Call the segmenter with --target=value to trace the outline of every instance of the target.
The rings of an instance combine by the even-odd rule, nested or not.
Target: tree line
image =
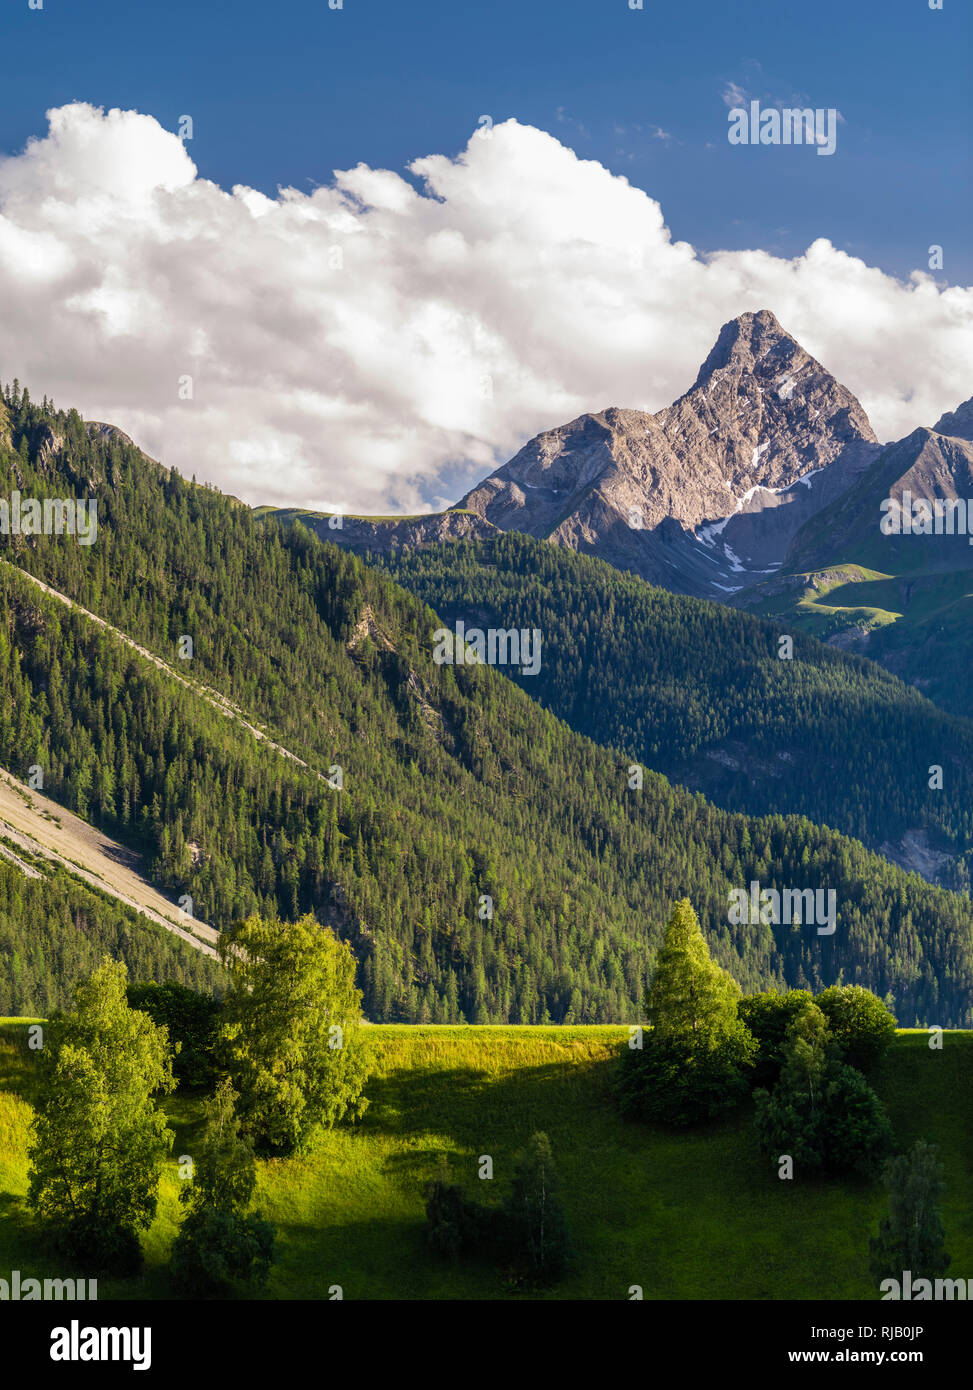
[[[75,984],[88,976],[106,954],[125,964],[133,978],[178,984],[212,995],[222,993],[223,973],[218,963],[119,902],[82,884],[61,867],[29,856],[19,845],[11,847],[20,860],[29,863],[41,877],[29,879],[18,866],[0,855],[0,1016],[45,1017],[68,1004]]]

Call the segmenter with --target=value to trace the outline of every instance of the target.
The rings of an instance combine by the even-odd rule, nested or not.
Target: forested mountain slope
[[[599,561],[513,533],[484,540],[413,550],[385,562],[394,578],[431,606],[451,625],[539,628],[543,635],[541,670],[525,678],[512,668],[510,676],[572,727],[736,811],[798,813],[845,832],[907,864],[926,850],[930,872],[950,886],[969,888],[973,831],[973,724],[948,715],[876,664],[796,635],[791,659],[779,657],[781,627],[708,601],[673,595]],[[943,768],[942,787],[930,788],[930,768]]]
[[[291,535],[220,495],[154,465],[121,439],[87,430],[77,414],[51,413],[8,391],[5,410],[9,444],[0,455],[0,491],[40,497],[93,494],[98,500],[98,540],[88,548],[67,537],[10,535],[3,548],[10,561],[119,628],[161,659],[162,668],[81,613],[67,608],[6,566],[0,570],[0,762],[21,776],[32,763],[46,768],[44,792],[152,855],[158,881],[175,895],[190,894],[207,920],[220,927],[255,907],[292,916],[311,907],[352,941],[372,1018],[589,1021],[634,1018],[647,966],[673,897],[692,896],[717,956],[746,986],[859,981],[895,998],[900,1019],[968,1024],[973,996],[973,911],[968,900],[909,877],[850,840],[800,818],[733,816],[649,773],[640,792],[628,790],[628,762],[567,728],[494,669],[436,664],[431,657],[436,616],[380,572],[296,527]],[[765,886],[835,889],[838,930],[729,924],[727,891],[757,879]],[[308,767],[258,740],[192,682],[221,693]]]

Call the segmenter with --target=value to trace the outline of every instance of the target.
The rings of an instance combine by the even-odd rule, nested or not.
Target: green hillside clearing
[[[867,1272],[868,1242],[886,1202],[880,1184],[782,1182],[760,1156],[748,1109],[722,1123],[678,1136],[627,1124],[616,1115],[607,1087],[628,1030],[620,1026],[560,1027],[382,1025],[368,1027],[377,1053],[370,1108],[361,1126],[326,1134],[309,1157],[260,1163],[258,1203],[278,1228],[278,1254],[267,1293],[272,1298],[326,1299],[335,1284],[347,1299],[489,1299],[506,1298],[625,1299],[635,1283],[647,1299],[846,1299],[878,1297]],[[434,1175],[439,1154],[448,1154],[453,1177],[482,1201],[501,1202],[516,1154],[537,1128],[550,1134],[577,1254],[573,1269],[557,1288],[532,1295],[515,1290],[488,1264],[442,1262],[425,1247],[423,1184]],[[930,1050],[926,1032],[901,1031],[875,1081],[903,1147],[920,1136],[939,1145],[947,1182],[944,1215],[953,1278],[973,1274],[973,1160],[968,1139],[973,1121],[973,1033],[946,1033],[942,1052]],[[31,1066],[24,1019],[0,1025],[0,1268],[43,1277],[69,1273],[54,1266],[23,1209]],[[165,1264],[179,1215],[176,1156],[192,1152],[200,1102],[181,1093],[166,1102],[177,1136],[163,1184],[157,1218],[144,1242],[148,1263],[141,1279],[99,1285],[100,1297],[167,1298]],[[477,1180],[477,1159],[487,1153],[494,1159],[494,1181]]]

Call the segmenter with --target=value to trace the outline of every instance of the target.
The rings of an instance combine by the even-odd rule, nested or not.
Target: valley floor
[[[368,1111],[361,1125],[324,1135],[309,1157],[261,1163],[257,1203],[278,1228],[278,1252],[266,1296],[279,1299],[326,1299],[337,1284],[346,1299],[626,1299],[636,1283],[646,1299],[873,1299],[879,1296],[868,1275],[868,1242],[887,1203],[880,1183],[780,1181],[758,1151],[749,1107],[725,1122],[678,1136],[626,1123],[614,1111],[608,1085],[629,1031],[622,1026],[562,1027],[369,1025],[376,1058]],[[524,1294],[487,1264],[442,1262],[426,1249],[423,1188],[445,1152],[453,1177],[482,1202],[501,1202],[519,1149],[538,1128],[550,1136],[577,1257],[557,1289]],[[873,1082],[889,1111],[901,1147],[921,1136],[938,1145],[946,1176],[944,1216],[952,1277],[973,1277],[973,1033],[946,1032],[942,1051],[931,1051],[925,1031],[901,1031]],[[0,1029],[0,1278],[13,1269],[43,1278],[70,1273],[53,1267],[23,1208],[32,1070],[25,1020],[7,1020]],[[177,1156],[192,1151],[200,1100],[183,1092],[166,1103],[177,1140],[163,1181],[157,1218],[145,1239],[146,1270],[139,1280],[99,1285],[100,1297],[167,1298],[166,1261],[179,1218]],[[480,1155],[493,1157],[493,1181],[476,1178]]]

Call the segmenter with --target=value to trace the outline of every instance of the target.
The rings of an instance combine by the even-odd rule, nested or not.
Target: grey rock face
[[[936,433],[973,441],[973,397],[958,406],[955,411],[944,413],[933,427]]]
[[[340,531],[319,514],[282,512],[284,519],[297,515],[324,538],[357,550],[384,553],[399,547],[486,536],[496,529],[519,531],[591,554],[672,591],[726,600],[782,569],[794,536],[808,520],[844,494],[881,451],[860,402],[791,337],[769,311],[746,313],[723,326],[691,389],[658,414],[610,406],[539,434],[445,514],[407,518],[344,518]]]

